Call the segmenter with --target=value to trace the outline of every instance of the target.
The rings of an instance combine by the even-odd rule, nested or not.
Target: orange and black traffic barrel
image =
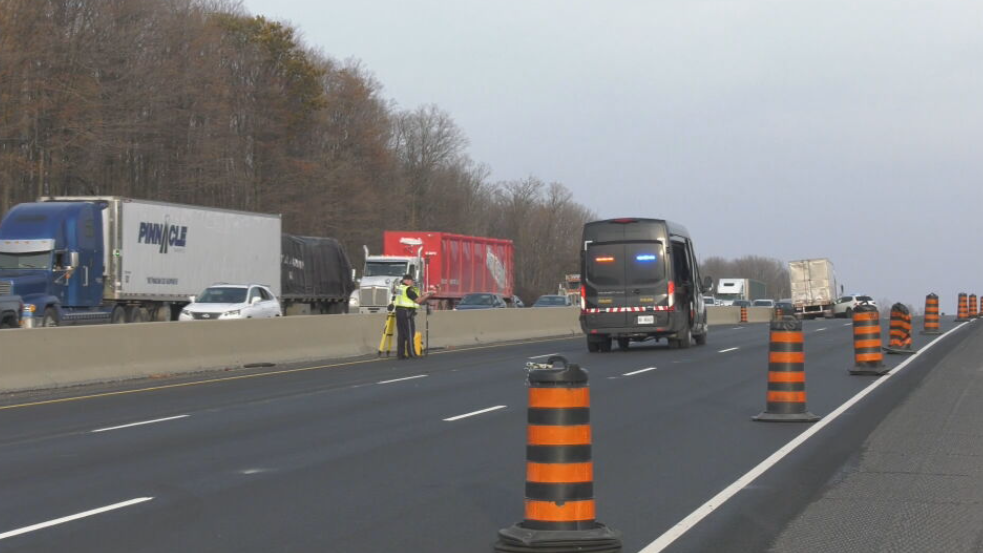
[[[965,321],[969,320],[968,298],[966,293],[960,293],[958,296],[958,304],[956,321]]]
[[[853,319],[855,366],[849,371],[851,375],[875,375],[879,376],[887,373],[889,369],[884,365],[883,358],[879,314],[877,308],[869,304],[865,303],[857,306],[853,312]]]
[[[924,326],[921,334],[926,335],[934,335],[941,334],[939,308],[939,300],[937,294],[931,293],[926,297],[925,307]]]
[[[740,310],[740,323],[747,323],[748,321],[748,314],[747,307],[741,305]]]
[[[889,345],[883,349],[886,353],[900,354],[910,354],[916,352],[912,348],[911,325],[911,319],[910,310],[903,304],[897,303],[892,306],[890,318],[890,332]]]
[[[968,316],[970,319],[974,319],[978,317],[979,313],[977,307],[977,296],[974,294],[970,294],[968,297]]]
[[[766,410],[752,419],[756,421],[771,422],[814,422],[821,418],[809,412],[806,408],[804,336],[802,330],[802,322],[791,316],[771,321],[770,336]]]
[[[523,521],[500,531],[494,549],[498,552],[584,552],[615,553],[621,551],[621,534],[596,521],[593,479],[593,465],[590,417],[590,400],[587,371],[559,356],[550,357],[546,365],[528,364],[529,405],[528,412],[525,501],[525,517]]]

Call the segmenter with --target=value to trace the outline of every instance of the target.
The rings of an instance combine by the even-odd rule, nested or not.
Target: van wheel
[[[604,338],[599,344],[599,348],[600,352],[604,353],[608,353],[612,351],[612,340],[609,338]]]
[[[679,349],[685,349],[690,348],[692,344],[692,340],[693,336],[690,328],[687,327],[677,341]]]
[[[694,335],[696,345],[701,346],[706,345],[708,336],[708,331],[703,333]]]
[[[629,349],[630,343],[630,339],[628,338],[618,338],[617,341],[619,349],[623,351],[627,351]]]

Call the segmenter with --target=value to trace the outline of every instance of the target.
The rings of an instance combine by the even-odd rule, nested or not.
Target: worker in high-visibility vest
[[[397,333],[397,359],[405,359],[416,356],[414,345],[415,329],[415,323],[414,318],[416,311],[434,292],[421,293],[414,285],[413,275],[407,274],[402,277],[401,284],[396,287],[393,298],[393,307],[396,313]]]

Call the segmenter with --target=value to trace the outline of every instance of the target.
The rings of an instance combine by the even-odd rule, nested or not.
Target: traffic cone
[[[868,304],[861,304],[853,310],[853,319],[855,366],[849,371],[851,375],[874,375],[879,376],[885,374],[890,370],[883,365],[883,358],[879,316],[877,308]]]
[[[501,531],[493,550],[504,553],[543,552],[582,552],[617,553],[621,551],[620,533],[596,521],[593,482],[593,467],[591,446],[590,403],[587,371],[575,364],[567,365],[566,359],[558,356],[549,359],[549,365],[528,364],[529,397],[527,443],[527,471],[525,493],[525,517],[523,521]]]
[[[892,306],[890,322],[890,331],[889,346],[883,348],[885,352],[893,354],[910,354],[916,351],[912,349],[911,326],[911,317],[910,312],[906,306],[899,302]]]
[[[924,328],[921,334],[926,335],[934,335],[941,334],[940,326],[939,307],[938,295],[931,293],[926,297],[925,308]]]
[[[802,322],[792,317],[771,321],[770,332],[769,359],[766,410],[751,419],[763,422],[816,422],[821,418],[806,410],[804,335],[802,331]]]

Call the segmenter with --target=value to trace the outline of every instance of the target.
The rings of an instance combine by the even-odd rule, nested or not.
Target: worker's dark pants
[[[396,314],[397,330],[397,338],[398,344],[397,351],[398,357],[411,357],[415,356],[415,350],[413,344],[415,333],[414,309],[397,307],[395,310]]]

